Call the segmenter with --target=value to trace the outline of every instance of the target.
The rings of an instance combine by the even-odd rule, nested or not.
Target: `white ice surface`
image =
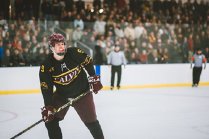
[[[98,118],[100,122],[106,139],[209,139],[209,87],[200,87],[196,88],[186,87],[180,87],[178,88],[168,88],[146,89],[111,91],[102,91],[98,94],[94,96]],[[40,109],[43,105],[43,100],[41,94],[31,94],[27,95],[0,95],[0,139],[8,139],[31,125],[41,119]],[[90,133],[81,121],[73,108],[71,108],[66,116],[65,120],[60,123],[63,133],[63,139],[92,139]],[[18,139],[48,139],[47,132],[43,122],[33,128],[18,137]]]

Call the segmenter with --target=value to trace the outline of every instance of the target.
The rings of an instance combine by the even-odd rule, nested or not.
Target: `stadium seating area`
[[[121,49],[125,54],[129,64],[181,63],[188,63],[196,48],[201,48],[209,61],[209,2],[202,0],[198,1],[184,0],[162,0],[145,1],[139,0],[111,0],[93,0],[93,2],[88,2],[81,0],[76,1],[70,0],[14,0],[10,4],[8,0],[3,0],[3,4],[1,4],[0,9],[0,67],[23,66],[38,66],[50,52],[47,40],[48,35],[54,32],[59,32],[66,36],[67,47],[77,46],[77,42],[81,42],[93,50],[94,54],[99,50],[102,56],[101,62],[96,64],[106,64],[107,56],[115,45],[119,45]]]

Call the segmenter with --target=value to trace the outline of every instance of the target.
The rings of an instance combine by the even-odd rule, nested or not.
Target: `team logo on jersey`
[[[66,65],[66,63],[62,63],[64,64],[61,64],[61,69],[63,73],[64,70],[65,69],[69,70]]]
[[[81,68],[82,67],[78,66],[77,67],[71,70],[68,70],[68,71],[56,76],[52,76],[54,81],[52,82],[63,85],[67,85],[73,81],[73,80],[77,78],[77,77],[81,71]]]

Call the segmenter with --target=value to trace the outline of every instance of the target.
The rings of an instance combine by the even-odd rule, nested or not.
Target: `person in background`
[[[4,57],[3,57],[2,61],[2,65],[0,66],[4,67],[8,67],[12,66],[11,59],[11,53],[9,49],[7,48],[5,51]]]
[[[120,87],[121,80],[122,70],[122,65],[124,65],[124,68],[127,63],[125,56],[123,51],[120,51],[120,47],[117,42],[115,48],[114,46],[114,51],[110,52],[110,54],[108,56],[108,65],[111,65],[111,85],[110,89],[113,90],[114,88],[115,75],[117,72],[117,89],[120,89],[121,85]]]
[[[204,52],[203,53],[205,56],[208,62],[209,60],[209,47],[206,47]]]
[[[21,51],[17,49],[17,48],[15,48],[13,53],[10,58],[11,58],[10,61],[11,59],[10,63],[11,61],[11,66],[16,67],[25,66],[25,61],[21,52],[19,52]]]
[[[200,77],[202,70],[202,66],[204,62],[204,68],[205,70],[207,61],[204,54],[202,54],[202,50],[199,48],[197,48],[194,55],[192,56],[191,61],[191,69],[193,66],[193,70],[192,74],[193,80],[192,87],[197,87],[199,85]],[[194,67],[193,65],[194,62]]]

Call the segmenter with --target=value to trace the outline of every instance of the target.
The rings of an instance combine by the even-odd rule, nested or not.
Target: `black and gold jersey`
[[[87,75],[83,69],[83,67],[84,67],[90,76],[94,75],[95,73],[93,65],[92,58],[86,54],[83,50],[79,49],[80,48],[70,47],[72,48],[68,48],[66,53],[64,59],[60,61],[55,60],[52,53],[49,55],[44,62],[40,67],[39,75],[40,81],[41,90],[44,98],[44,101],[45,105],[51,105],[53,93],[58,93],[62,96],[68,98],[72,98],[77,96],[89,90],[89,86],[88,82]],[[55,92],[53,92],[53,87],[57,88]]]

